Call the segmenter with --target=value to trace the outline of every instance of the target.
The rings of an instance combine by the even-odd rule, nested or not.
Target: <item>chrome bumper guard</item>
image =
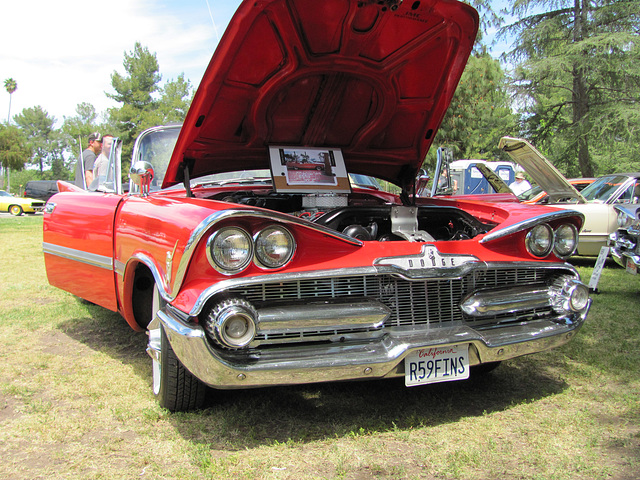
[[[580,328],[586,318],[591,300],[582,312],[554,318],[474,328],[463,324],[441,327],[424,326],[404,329],[392,329],[381,338],[363,342],[288,346],[251,352],[244,357],[214,349],[209,345],[204,331],[198,324],[189,324],[178,318],[169,307],[160,310],[149,326],[149,331],[157,331],[162,324],[174,351],[185,367],[201,381],[215,388],[232,389],[277,385],[301,384],[332,381],[396,377],[404,375],[404,358],[418,349],[463,344],[469,344],[469,365],[500,361],[557,347],[568,342]],[[154,350],[154,343],[150,341],[149,354],[158,359],[160,353]]]
[[[626,251],[622,251],[614,247],[611,251],[611,255],[614,261],[619,265],[623,267],[627,267],[627,258],[631,260],[636,267],[640,269],[640,255],[636,255],[631,252]]]
[[[640,254],[636,253],[638,251],[637,244],[640,239],[635,230],[629,230],[634,235],[624,235],[623,233],[615,232],[609,236],[609,245],[612,247],[610,252],[613,259],[617,264],[625,268],[628,266],[628,259],[638,268],[640,268]]]

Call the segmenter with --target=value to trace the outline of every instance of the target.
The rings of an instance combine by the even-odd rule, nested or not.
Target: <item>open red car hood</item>
[[[187,165],[191,178],[218,172],[269,167],[269,145],[341,148],[348,171],[375,176],[401,185],[412,182],[426,155],[453,95],[476,37],[478,18],[476,11],[466,4],[449,0],[245,0],[234,15],[210,62],[187,115],[164,179],[163,188],[181,182]]]

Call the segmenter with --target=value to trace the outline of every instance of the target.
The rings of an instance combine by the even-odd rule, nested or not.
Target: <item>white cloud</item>
[[[6,121],[9,105],[9,96],[4,89],[3,81],[10,77],[16,80],[18,87],[11,100],[11,116],[27,108],[39,105],[61,122],[64,116],[74,116],[77,103],[86,102],[93,104],[99,113],[116,104],[105,96],[105,92],[113,92],[109,77],[115,70],[123,74],[124,53],[132,51],[136,40],[156,54],[164,81],[176,78],[182,71],[196,88],[218,42],[206,0],[168,0],[162,1],[140,0],[67,0],[60,2],[34,0],[10,2],[3,6],[0,21],[0,121]],[[209,0],[215,23],[221,34],[240,0]]]

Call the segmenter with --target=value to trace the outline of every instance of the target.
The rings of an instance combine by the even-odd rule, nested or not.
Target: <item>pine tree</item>
[[[517,64],[514,75],[514,83],[519,102],[519,108],[525,113],[523,128],[526,135],[568,174],[590,177],[614,168],[619,169],[621,164],[633,165],[637,156],[640,137],[640,114],[637,109],[640,93],[640,46],[639,42],[640,0],[511,0],[509,13],[521,19],[501,31],[516,36],[515,48],[505,58]],[[623,156],[611,163],[611,151]],[[626,143],[630,148],[620,149],[620,142]]]

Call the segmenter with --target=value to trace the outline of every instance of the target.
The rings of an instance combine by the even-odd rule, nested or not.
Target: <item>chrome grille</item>
[[[393,275],[380,275],[348,276],[300,280],[235,287],[229,291],[239,295],[258,306],[275,302],[315,300],[357,297],[365,297],[374,299],[388,306],[392,313],[390,317],[385,323],[385,327],[403,327],[430,324],[444,324],[464,321],[475,324],[497,322],[513,316],[512,314],[486,319],[481,322],[465,316],[459,307],[461,300],[470,293],[478,290],[502,287],[545,285],[554,277],[567,272],[561,269],[501,268],[474,270],[459,278],[409,280]],[[522,312],[526,317],[549,313],[549,309],[544,311],[534,311]],[[323,331],[315,334],[322,335]]]

